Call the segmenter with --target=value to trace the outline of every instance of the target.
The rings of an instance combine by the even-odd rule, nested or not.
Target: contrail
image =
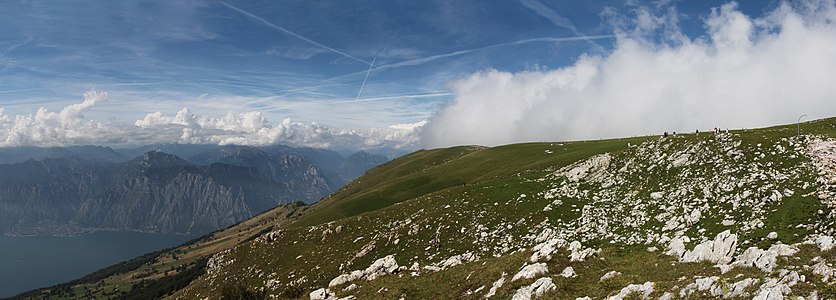
[[[418,65],[444,58],[463,55],[495,48],[538,42],[555,42],[578,41],[585,41],[601,39],[609,39],[615,37],[614,35],[596,35],[594,36],[580,36],[556,38],[554,37],[549,37],[526,39],[512,42],[492,45],[478,48],[455,51],[450,53],[442,54],[405,61],[397,63],[379,66],[376,70],[386,70],[405,66]]]
[[[359,99],[351,100],[333,101],[329,101],[326,103],[332,104],[355,103],[366,102],[383,101],[401,99],[412,99],[429,98],[433,98],[453,95],[453,93],[427,93],[425,94],[417,94],[397,95],[376,97]]]
[[[449,96],[454,94],[445,92],[443,93],[408,94],[398,95],[392,95],[359,99],[330,100],[311,100],[296,102],[287,102],[280,104],[275,104],[267,105],[261,109],[262,111],[269,112],[295,107],[317,105],[326,104],[326,105],[358,103],[397,100],[417,99],[428,98],[433,98]]]
[[[371,65],[371,63],[365,60],[356,57],[341,51],[317,42],[298,34],[291,31],[285,28],[270,22],[264,19],[253,14],[231,5],[221,1],[219,3],[225,6],[242,14],[258,21],[270,27],[280,31],[304,41],[330,51],[341,55],[356,61]]]
[[[578,36],[585,36],[587,35],[579,31],[569,19],[559,14],[553,9],[539,1],[535,0],[518,0],[525,7],[533,11],[538,15],[547,19],[552,22],[555,26],[569,30]],[[594,42],[594,40],[587,40],[586,42],[594,47],[599,51],[603,52],[604,48],[600,45]]]
[[[376,57],[375,57],[370,65],[370,66],[363,81],[358,93],[358,94],[355,100],[359,99],[366,83],[370,73],[373,67],[376,60]]]
[[[558,42],[585,41],[607,39],[615,38],[615,35],[601,35],[585,36],[561,37],[546,37],[526,39],[505,43],[491,45],[478,48],[461,50],[453,52],[420,58],[389,64],[380,65],[374,68],[375,71],[383,71],[408,66],[418,65],[445,58],[463,55],[486,50],[516,45],[543,42]],[[337,76],[323,80],[323,82],[328,82],[344,78],[363,74],[364,72],[360,71]],[[319,86],[313,86],[314,89]]]

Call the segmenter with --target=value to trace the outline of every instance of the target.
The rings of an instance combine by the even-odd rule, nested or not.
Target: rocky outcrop
[[[373,280],[384,275],[396,273],[399,269],[398,263],[392,254],[374,261],[370,266],[363,270],[356,270],[349,273],[340,275],[331,280],[328,284],[329,288],[341,285],[356,280]]]
[[[737,267],[737,266],[754,267],[758,268],[764,272],[771,272],[777,265],[777,258],[780,256],[791,256],[798,252],[797,247],[780,244],[775,244],[766,250],[762,250],[756,247],[751,247],[747,249],[741,254],[736,257],[732,266]]]
[[[551,278],[547,277],[544,277],[537,280],[533,283],[527,286],[522,287],[516,291],[511,300],[528,300],[537,298],[548,292],[552,291],[556,289],[556,287]]]
[[[654,290],[654,282],[646,282],[643,284],[631,284],[621,289],[618,294],[605,298],[608,300],[621,300],[625,299],[628,295],[635,294],[639,294],[642,299],[647,299]]]
[[[721,264],[726,264],[730,262],[734,256],[737,246],[737,236],[728,230],[718,233],[714,240],[706,241],[695,246],[694,250],[684,251],[684,243],[682,238],[673,239],[668,247],[668,254],[676,256],[683,262],[689,262],[706,261]]]
[[[523,266],[519,272],[512,277],[512,281],[515,281],[519,279],[529,279],[541,275],[548,273],[548,266],[544,263],[536,263],[524,266]]]

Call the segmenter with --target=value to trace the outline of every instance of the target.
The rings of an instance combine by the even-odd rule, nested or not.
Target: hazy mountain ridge
[[[0,232],[7,234],[34,234],[65,235],[97,230],[133,230],[167,233],[204,233],[222,228],[258,214],[279,204],[295,201],[314,202],[342,185],[344,181],[328,179],[318,167],[298,153],[270,154],[257,148],[241,146],[182,145],[150,148],[171,148],[182,153],[200,153],[189,160],[156,150],[144,153],[132,159],[107,147],[87,146],[60,148],[6,148],[0,150],[0,154],[11,153],[15,155],[1,156],[0,161],[23,161],[10,164],[0,164]],[[294,148],[275,146],[290,150]]]

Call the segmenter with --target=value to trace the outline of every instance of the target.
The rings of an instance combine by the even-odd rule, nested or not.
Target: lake
[[[98,232],[69,237],[34,236],[30,237],[12,237],[0,236],[0,297],[6,297],[30,290],[76,279],[104,267],[150,252],[178,245],[195,237],[191,236],[129,232]]]

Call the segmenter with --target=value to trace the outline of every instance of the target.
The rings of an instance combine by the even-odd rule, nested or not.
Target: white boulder
[[[647,299],[654,289],[654,282],[646,282],[643,284],[631,284],[626,287],[622,288],[618,294],[614,296],[608,297],[605,299],[610,300],[621,300],[625,299],[629,295],[635,293],[640,293],[642,298],[643,299]]]
[[[706,261],[714,263],[723,264],[729,263],[732,259],[737,247],[737,236],[728,230],[726,230],[717,235],[713,241],[707,241],[697,245],[693,250],[685,252],[681,258],[681,261],[686,262],[691,262]]]
[[[518,289],[512,298],[512,300],[528,300],[539,297],[548,292],[557,289],[553,282],[551,278],[547,277],[542,277],[530,285]]]
[[[546,263],[535,263],[533,264],[524,266],[519,272],[512,277],[512,281],[515,281],[519,279],[528,279],[533,278],[540,275],[548,273],[548,268]]]
[[[572,278],[577,276],[573,268],[574,267],[568,266],[570,267],[566,267],[561,273],[560,276],[562,276],[566,278]]]

